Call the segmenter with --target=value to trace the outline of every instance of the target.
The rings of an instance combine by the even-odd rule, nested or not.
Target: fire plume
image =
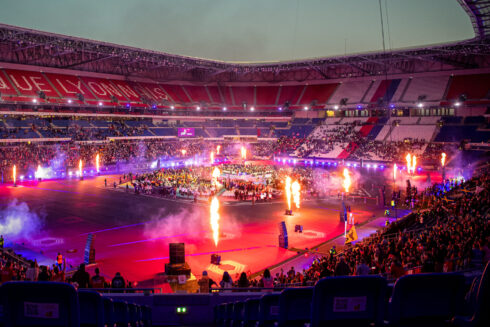
[[[79,171],[79,176],[82,177],[83,175],[83,173],[82,168],[83,168],[82,164],[82,160],[80,158],[78,167]]]
[[[291,186],[292,196],[293,194],[293,200],[295,204],[297,209],[301,208],[300,207],[300,192],[301,188],[299,183],[296,181],[294,181]]]
[[[247,151],[245,147],[243,145],[241,148],[241,157],[242,159],[246,159],[247,153]]]
[[[210,160],[211,164],[214,164],[214,152],[211,152],[210,155]]]
[[[396,162],[393,167],[393,178],[395,181],[397,176],[397,172],[398,166],[397,168]]]
[[[219,201],[217,197],[213,197],[210,208],[210,221],[211,227],[213,234],[213,239],[216,247],[218,245],[219,237],[219,222],[220,216],[218,210],[219,212]]]
[[[446,157],[446,153],[443,152],[441,155],[441,164],[443,168],[445,165]]]
[[[348,193],[351,185],[351,179],[349,171],[347,168],[344,168],[343,173],[344,179],[342,185],[346,193]]]
[[[96,172],[99,173],[100,171],[100,158],[99,154],[97,154],[95,160],[96,158]]]
[[[12,171],[13,177],[13,181],[15,185],[16,183],[16,172],[17,174],[16,169],[16,165],[13,165],[13,173]]]
[[[288,210],[291,210],[291,194],[292,196],[291,187],[291,178],[288,176],[287,175],[285,182],[285,190],[287,201],[288,206]]]
[[[221,145],[217,145],[216,150],[216,152],[219,156],[220,153]]]

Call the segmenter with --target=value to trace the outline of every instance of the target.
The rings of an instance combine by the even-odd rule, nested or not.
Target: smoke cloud
[[[0,209],[0,235],[5,235],[8,239],[13,240],[30,237],[35,232],[39,232],[39,231],[43,225],[44,217],[29,209],[29,206],[24,202],[19,202],[16,198],[8,203],[8,205],[4,208]]]

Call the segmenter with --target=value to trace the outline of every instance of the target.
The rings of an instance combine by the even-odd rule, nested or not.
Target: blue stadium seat
[[[105,323],[104,312],[104,302],[101,295],[97,292],[88,290],[80,290],[78,293],[80,309],[80,326],[87,327],[104,327]]]
[[[377,276],[347,276],[343,277],[337,277],[325,278],[318,281],[314,288],[311,316],[311,326],[315,327],[328,325],[329,326],[365,326],[369,325],[382,326],[384,318],[386,291],[387,284],[384,278]]]
[[[446,325],[448,320],[450,319],[462,309],[464,304],[464,293],[465,281],[464,276],[459,274],[437,273],[425,274],[407,275],[400,278],[395,283],[390,305],[390,315],[389,320],[391,326],[442,326]]]
[[[226,303],[222,303],[216,306],[215,317],[215,323],[219,326],[224,326],[224,324],[226,320],[226,315],[227,305]]]
[[[105,326],[114,326],[115,322],[115,319],[114,304],[112,299],[107,297],[103,297],[104,313]]]
[[[282,291],[279,298],[279,315],[278,326],[302,326],[306,323],[310,322],[311,316],[311,307],[313,295],[313,287],[307,287],[303,288],[292,288]]]
[[[114,300],[114,321],[117,327],[127,327],[129,323],[129,314],[128,303],[125,301],[118,300]]]
[[[142,316],[143,327],[148,327],[152,325],[152,311],[150,306],[144,305],[142,307],[141,305]]]
[[[225,314],[225,318],[223,326],[231,326],[231,325],[233,318],[233,311],[234,303],[227,303],[226,306]]]
[[[456,316],[453,320],[453,324],[460,326],[468,327],[479,326],[489,326],[490,324],[490,261],[486,265],[476,292],[476,297],[474,303],[474,309],[471,315],[466,317],[462,316]]]
[[[7,327],[22,326],[48,326],[53,327],[58,326],[71,327],[79,326],[80,322],[79,315],[79,304],[77,292],[74,287],[66,283],[44,282],[6,282],[0,288],[0,302],[3,306],[4,318],[4,322],[3,326]]]
[[[260,327],[267,326],[274,326],[278,320],[279,316],[279,294],[265,294],[260,298],[259,311],[259,319],[258,324]]]
[[[248,327],[255,326],[257,322],[259,319],[259,311],[260,299],[247,299],[244,304],[244,314],[243,327]]]
[[[137,326],[138,324],[137,305],[133,303],[128,303],[129,321],[129,322],[131,325],[132,326]]]
[[[233,310],[233,315],[232,326],[235,327],[240,327],[244,318],[244,302],[240,301],[238,301],[234,303]]]

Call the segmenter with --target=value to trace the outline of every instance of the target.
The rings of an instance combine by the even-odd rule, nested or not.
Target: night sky
[[[0,22],[29,28],[183,55],[230,61],[274,61],[320,57],[378,50],[382,49],[380,21],[378,0],[0,0]],[[386,47],[394,49],[455,41],[471,38],[474,34],[469,18],[456,0],[382,0],[383,14],[385,18]],[[388,24],[386,24],[386,8],[388,12]]]

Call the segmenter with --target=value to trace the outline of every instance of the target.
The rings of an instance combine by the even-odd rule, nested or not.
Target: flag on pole
[[[352,227],[347,233],[345,241],[345,244],[350,243],[357,240],[358,238],[357,233],[355,229],[355,226],[352,226]]]

